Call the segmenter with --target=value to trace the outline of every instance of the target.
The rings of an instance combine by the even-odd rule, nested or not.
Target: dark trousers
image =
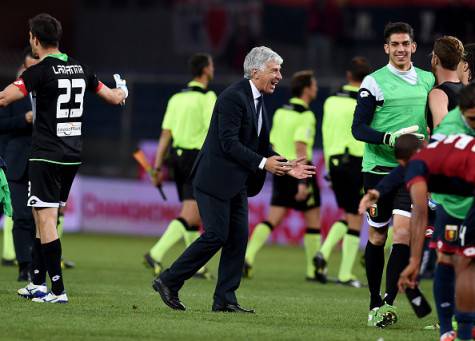
[[[195,197],[197,201],[205,232],[193,243],[183,253],[173,264],[173,265],[160,276],[162,280],[172,291],[177,293],[183,285],[185,280],[191,277],[203,266],[222,248],[219,266],[217,283],[214,295],[214,303],[220,305],[237,303],[235,292],[239,288],[248,238],[248,209],[247,194],[245,190],[228,200],[221,200],[207,194],[195,188]]]
[[[27,176],[17,181],[8,181],[11,194],[13,213],[13,238],[17,261],[20,263],[31,263],[32,259],[32,249],[35,237],[35,225],[31,207],[27,207],[28,191],[28,183]]]

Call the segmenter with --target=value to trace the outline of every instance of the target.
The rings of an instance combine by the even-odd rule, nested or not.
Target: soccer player
[[[411,61],[412,54],[416,52],[413,29],[408,23],[397,22],[386,25],[384,32],[385,43],[384,49],[389,58],[389,63],[366,77],[363,81],[359,91],[352,129],[355,139],[366,142],[362,165],[365,191],[372,188],[397,165],[393,148],[398,137],[405,133],[413,133],[423,140],[427,135],[427,127],[425,114],[427,97],[434,83],[434,76],[430,73],[414,67]],[[369,236],[365,251],[365,264],[370,296],[368,326],[385,326],[397,322],[397,311],[393,305],[397,294],[397,282],[400,273],[409,260],[409,226],[411,207],[410,197],[405,187],[401,187],[369,209],[367,215],[369,226]],[[386,293],[383,300],[379,294],[384,266],[384,246],[387,236],[387,229],[392,217],[393,225],[393,244],[386,271]]]
[[[474,180],[471,163],[475,162],[474,147],[475,137],[463,134],[454,134],[432,143],[416,154],[423,144],[412,136],[405,136],[398,141],[396,147],[396,156],[401,164],[399,168],[394,170],[387,178],[374,189],[369,191],[362,200],[360,206],[361,210],[384,197],[391,189],[399,185],[402,177],[409,187],[413,204],[411,223],[411,258],[408,266],[401,274],[399,285],[402,291],[406,286],[415,287],[419,270],[424,232],[427,221],[427,202],[428,190],[434,193],[458,194],[463,197],[468,197],[470,206],[466,211],[466,215],[460,228],[456,225],[445,225],[444,239],[439,239],[440,248],[450,249],[456,254],[455,263],[457,309],[456,318],[459,323],[458,339],[462,340],[471,339],[472,325],[475,314],[475,291],[472,286],[475,272],[472,259],[475,254],[475,242],[473,230],[473,218],[474,211],[473,200]],[[475,131],[475,83],[465,88],[460,92],[460,106],[470,131]],[[450,326],[444,326],[441,320],[441,340],[454,340],[455,336]],[[447,281],[446,290],[452,290],[452,303],[453,301],[453,291],[450,287],[452,281],[447,278],[441,278],[436,276],[435,281]],[[405,170],[405,175],[397,171],[401,169]],[[449,315],[447,324],[451,324]],[[437,306],[438,314],[442,311]],[[440,204],[446,207],[446,202]],[[445,327],[449,332],[443,331]]]
[[[457,340],[472,340],[472,329],[475,318],[475,289],[473,285],[475,278],[475,264],[473,260],[475,255],[475,207],[473,203],[475,154],[475,140],[473,136],[457,134],[432,143],[415,154],[420,147],[420,142],[406,137],[400,141],[399,152],[399,158],[402,165],[406,167],[405,180],[410,191],[413,204],[413,216],[411,220],[411,255],[409,264],[401,274],[399,285],[402,291],[406,286],[415,287],[420,264],[421,247],[424,236],[424,230],[427,223],[427,206],[426,202],[429,191],[437,193],[452,193],[471,198],[472,203],[459,229],[457,225],[447,225],[445,229],[445,248],[449,245],[456,254],[454,258],[455,282],[455,300],[456,306],[455,317],[458,323]],[[460,95],[461,101],[460,106],[466,120],[471,129],[475,129],[475,85],[471,85],[461,91]],[[442,334],[440,340],[455,340],[454,331],[449,331]],[[441,324],[441,333],[443,328],[452,328]],[[444,280],[436,277],[436,281]],[[438,314],[440,309],[438,305]]]
[[[174,175],[179,198],[183,203],[179,216],[171,221],[160,239],[144,257],[146,265],[152,268],[155,275],[159,275],[163,268],[162,261],[167,251],[184,236],[186,246],[188,246],[199,237],[199,229],[201,222],[197,204],[194,197],[190,174],[193,165],[207,134],[214,105],[216,100],[216,94],[207,88],[209,83],[213,78],[214,74],[213,60],[209,54],[197,53],[190,58],[189,65],[193,80],[187,84],[186,88],[170,98],[162,125],[162,130],[157,149],[153,177],[154,184],[158,186],[163,182],[162,166],[171,141],[173,140],[170,156],[171,167]],[[210,279],[211,275],[206,268],[201,268],[194,277]]]
[[[432,132],[435,126],[436,128],[448,112],[456,107],[458,102],[458,92],[462,89],[463,85],[459,78],[457,71],[458,66],[463,59],[464,53],[464,48],[460,40],[455,37],[449,36],[443,36],[435,41],[433,48],[432,55],[431,64],[434,75],[437,81],[437,85],[430,91],[428,98],[428,108],[429,112],[428,119],[428,125]]]
[[[454,340],[455,334],[452,328],[452,317],[454,313],[455,274],[454,269],[454,258],[460,242],[458,237],[464,220],[473,203],[473,199],[453,194],[431,193],[432,201],[437,201],[436,215],[431,245],[437,249],[437,266],[435,271],[433,291],[440,325],[440,341]],[[442,140],[451,135],[460,134],[475,136],[475,131],[470,123],[472,111],[468,110],[461,112],[458,108],[449,112],[436,129],[432,141]],[[404,182],[404,169],[400,166],[392,171],[390,175],[377,185],[374,189],[378,198],[383,197]],[[368,205],[368,200],[374,195],[371,190],[361,201],[361,211]]]
[[[263,246],[274,228],[280,224],[289,208],[303,212],[306,224],[304,244],[306,259],[306,279],[315,280],[315,268],[312,260],[320,245],[320,195],[315,176],[304,180],[298,180],[291,177],[273,175],[273,187],[270,210],[267,219],[256,226],[249,241],[245,256],[244,277],[251,277],[256,255]],[[304,70],[294,74],[291,81],[291,89],[292,97],[288,103],[275,112],[270,137],[270,141],[275,151],[289,160],[304,158],[311,164],[316,125],[315,114],[310,110],[309,105],[317,97],[317,82],[312,70]]]
[[[372,71],[367,59],[363,57],[356,57],[351,60],[346,76],[348,83],[338,92],[326,100],[324,104],[324,113],[322,125],[323,145],[326,168],[331,180],[331,185],[335,195],[339,208],[343,209],[345,213],[343,219],[336,222],[332,225],[325,241],[314,259],[316,270],[315,278],[321,282],[326,283],[326,266],[331,253],[334,246],[343,238],[342,256],[338,278],[339,283],[358,288],[363,285],[352,275],[352,269],[358,251],[362,216],[358,212],[358,205],[362,196],[363,180],[361,169],[364,144],[354,139],[350,133],[356,104],[356,100],[362,80]]]
[[[59,43],[62,33],[61,23],[51,15],[42,13],[29,20],[29,41],[34,55],[38,56],[40,62],[26,70],[18,79],[0,92],[0,106],[5,106],[26,96],[32,92],[35,104],[35,119],[33,128],[32,147],[29,162],[29,181],[30,187],[28,205],[33,207],[33,214],[36,226],[36,237],[33,249],[33,281],[25,287],[18,290],[18,294],[35,302],[68,303],[68,298],[64,288],[61,267],[61,244],[56,230],[58,207],[65,205],[74,178],[80,164],[82,125],[82,117],[84,109],[84,95],[86,90],[93,91],[108,103],[118,105],[124,103],[128,93],[125,81],[118,75],[114,75],[118,89],[111,89],[98,80],[89,68],[59,50]],[[46,271],[51,279],[51,291],[47,293],[46,280]]]

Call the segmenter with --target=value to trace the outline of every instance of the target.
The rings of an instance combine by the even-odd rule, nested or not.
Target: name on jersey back
[[[55,74],[69,75],[80,74],[85,74],[81,65],[55,65],[57,66],[52,66],[52,69]]]

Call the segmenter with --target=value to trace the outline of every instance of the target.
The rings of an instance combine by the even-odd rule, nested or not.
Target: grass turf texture
[[[180,339],[205,340],[215,339],[296,340],[434,340],[438,338],[437,331],[424,331],[423,327],[436,321],[435,313],[421,320],[416,318],[404,295],[399,295],[396,302],[399,308],[400,322],[384,330],[366,327],[368,300],[368,289],[355,289],[332,284],[323,285],[304,281],[304,253],[301,247],[266,246],[257,257],[254,279],[243,281],[237,295],[240,303],[245,307],[256,308],[257,314],[231,314],[210,312],[215,281],[189,279],[179,295],[189,310],[185,312],[175,312],[166,307],[151,287],[152,273],[141,264],[143,255],[153,244],[156,239],[139,237],[77,234],[64,236],[63,249],[65,257],[76,262],[77,268],[64,271],[65,284],[70,301],[68,305],[53,305],[37,304],[18,297],[16,291],[21,283],[16,282],[17,268],[0,267],[0,340],[42,339],[51,340],[172,340]],[[334,252],[330,264],[330,275],[335,275],[339,264],[339,252]],[[181,245],[174,248],[165,261],[170,264],[182,249]],[[432,303],[431,283],[423,282],[422,289]],[[360,279],[364,279],[363,268],[355,263],[355,271]],[[218,258],[214,257],[209,267],[216,275]]]

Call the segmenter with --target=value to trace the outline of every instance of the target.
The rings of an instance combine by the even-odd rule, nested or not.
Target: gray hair
[[[244,77],[248,79],[252,79],[252,71],[256,69],[263,70],[265,66],[269,61],[273,61],[280,65],[283,61],[282,57],[275,52],[271,49],[264,46],[255,47],[246,55],[243,66],[244,70]]]

